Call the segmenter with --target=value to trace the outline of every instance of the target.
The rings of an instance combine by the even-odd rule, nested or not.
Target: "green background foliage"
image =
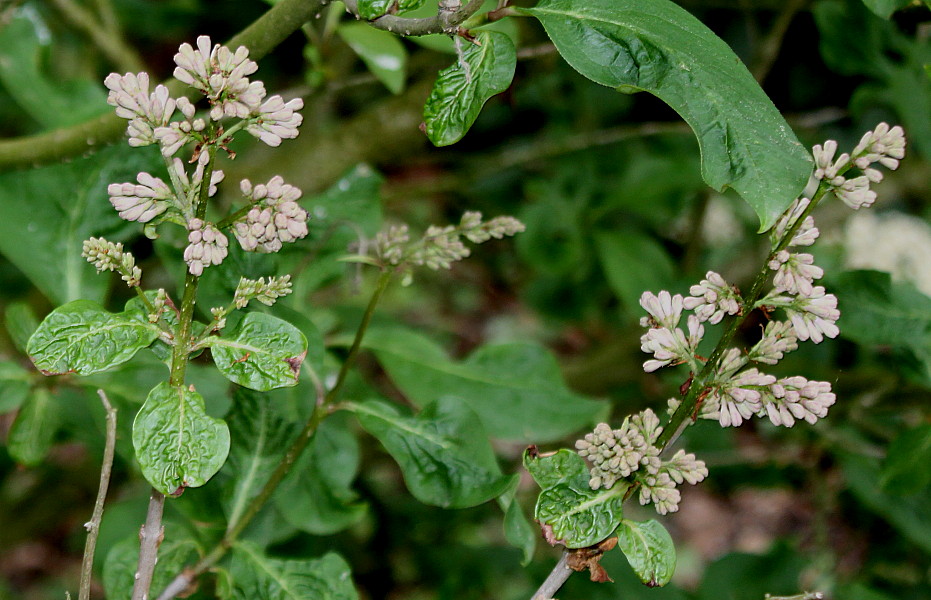
[[[528,230],[512,241],[488,242],[450,271],[417,273],[412,286],[389,288],[344,391],[345,408],[324,421],[309,447],[232,552],[192,597],[528,598],[558,558],[532,522],[567,494],[536,495],[558,484],[527,462],[534,479],[519,476],[527,443],[544,453],[568,446],[601,419],[614,423],[648,406],[660,413],[687,374],[643,374],[637,299],[645,289],[684,293],[711,268],[744,287],[763,255],[765,240],[756,236],[804,185],[810,166],[804,148],[832,137],[848,148],[880,119],[905,126],[910,154],[878,189],[878,215],[905,213],[927,229],[931,119],[929,9],[918,2],[850,0],[711,2],[542,0],[514,2],[526,14],[476,30],[481,47],[463,42],[472,77],[465,81],[448,39],[404,40],[344,18],[341,4],[326,9],[259,63],[266,88],[305,98],[302,134],[276,150],[237,140],[217,202],[236,207],[239,179],[264,180],[277,173],[304,190],[310,236],[275,256],[254,256],[232,249],[226,262],[205,272],[200,319],[209,321],[208,307],[228,305],[239,278],[292,273],[295,293],[268,310],[257,306],[191,365],[187,382],[197,390],[155,412],[145,399],[166,377],[164,346],[145,347],[155,334],[116,276],[98,275],[80,256],[80,242],[93,234],[124,243],[138,258],[149,284],[179,296],[181,234],[164,227],[153,241],[119,219],[106,199],[106,186],[161,167],[157,153],[115,144],[65,162],[0,172],[0,440],[0,598],[57,599],[74,584],[103,447],[104,418],[95,390],[104,388],[119,411],[118,455],[94,571],[109,598],[127,598],[149,489],[142,475],[171,470],[199,487],[169,501],[157,585],[210,549],[262,488],[318,400],[315,383],[332,384],[374,284],[367,268],[339,260],[389,223],[408,222],[415,231],[456,221],[466,209],[520,217]],[[622,543],[601,560],[615,584],[595,584],[577,574],[559,598],[752,599],[818,589],[851,600],[918,599],[930,596],[931,472],[928,395],[931,384],[931,273],[880,259],[893,253],[890,239],[857,239],[848,214],[835,204],[815,214],[823,235],[815,256],[842,311],[840,338],[790,354],[777,373],[831,381],[839,400],[818,426],[777,430],[761,422],[736,432],[701,423],[687,431],[682,444],[709,464],[709,480],[684,492],[681,512],[658,518],[635,501],[596,503],[603,531],[569,522],[559,535],[578,534],[582,546],[621,525]],[[109,111],[102,79],[117,67],[50,3],[25,1],[2,9],[0,25],[0,138],[52,131]],[[170,75],[177,45],[203,34],[226,40],[269,8],[257,0],[226,2],[113,0],[113,13],[157,80]],[[26,341],[55,306],[81,299],[145,332],[137,341],[120,340],[120,356],[52,368],[96,374],[43,378],[29,361]],[[176,422],[181,407],[211,456],[207,465],[167,451],[135,458],[133,418]],[[252,326],[285,339],[286,353],[223,354]],[[577,455],[564,451],[547,459],[576,474],[575,493],[587,493],[587,472]],[[874,263],[852,264],[850,244],[873,244]],[[283,360],[306,350],[298,382]],[[602,38],[599,52],[585,54],[577,36]],[[359,9],[382,15],[387,3],[367,1]],[[676,546],[675,574],[671,573],[667,529]],[[672,583],[654,590],[640,583],[653,577]]]

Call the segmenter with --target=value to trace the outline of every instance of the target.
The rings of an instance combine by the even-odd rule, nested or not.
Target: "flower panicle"
[[[267,306],[272,306],[279,298],[289,295],[292,291],[290,274],[279,277],[269,277],[268,282],[263,276],[256,280],[241,278],[234,293],[234,303],[237,308],[245,308],[252,299],[256,300]]]
[[[114,243],[102,238],[91,237],[83,242],[82,256],[100,272],[107,271],[115,271],[121,274],[121,278],[130,287],[138,287],[141,283],[142,271],[135,263],[135,259],[131,253],[124,251],[122,243]]]

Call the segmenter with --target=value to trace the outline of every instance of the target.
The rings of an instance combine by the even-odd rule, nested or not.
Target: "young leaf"
[[[56,309],[46,317],[28,341],[27,352],[37,368],[46,376],[73,372],[84,376],[107,370],[131,359],[139,350],[148,346],[159,336],[158,326],[148,322],[143,313],[130,310],[115,314],[106,311],[97,303],[87,300],[75,300]]]
[[[731,186],[756,210],[763,231],[771,227],[780,214],[803,189],[812,170],[811,159],[771,101],[730,48],[697,19],[669,0],[542,0],[532,8],[520,9],[539,19],[564,59],[583,75],[596,82],[626,92],[647,91],[667,103],[689,123],[698,138],[701,149],[703,179],[717,191]]]
[[[404,88],[406,72],[407,52],[398,37],[389,32],[376,29],[364,23],[347,23],[340,26],[337,30],[340,36],[364,62],[373,75],[387,87],[393,94],[399,94]]]
[[[625,555],[631,566],[643,583],[650,587],[660,587],[669,583],[675,570],[676,556],[673,541],[667,530],[657,520],[650,520],[641,523],[624,519],[617,530],[618,546]]]
[[[477,118],[485,102],[493,96],[506,90],[510,85],[516,69],[516,51],[513,43],[506,35],[496,32],[482,31],[477,35],[474,43],[460,41],[464,47],[457,63],[441,71],[426,102],[423,115],[426,135],[435,146],[447,146],[459,141],[467,132]]]
[[[224,496],[224,506],[230,523],[237,522],[250,501],[257,495],[286,452],[299,430],[298,425],[283,418],[268,395],[258,393],[238,386],[234,392],[233,408],[226,417],[230,431],[231,445],[228,459],[222,472],[231,476],[227,487],[228,491]]]
[[[165,495],[178,495],[188,487],[198,487],[206,483],[222,466],[226,460],[230,447],[230,433],[225,421],[206,415],[203,396],[187,387],[176,388],[163,381],[149,393],[145,403],[137,414],[133,426],[133,445],[144,476],[157,489]]]
[[[519,478],[514,478],[513,483],[509,489],[496,499],[504,514],[504,534],[507,541],[512,545],[522,550],[522,559],[521,563],[524,567],[531,562],[535,550],[539,531],[531,525],[516,498],[516,494],[519,482]]]
[[[234,546],[230,572],[230,583],[225,598],[239,600],[306,600],[310,599],[331,600],[357,600],[358,596],[352,583],[350,568],[342,557],[332,551],[317,559],[289,560],[270,558],[254,545],[246,542],[239,542]]]
[[[22,406],[11,427],[7,440],[7,448],[10,455],[16,462],[28,466],[34,466],[41,463],[51,446],[58,428],[59,420],[59,409],[55,404],[54,399],[46,388],[37,387]]]
[[[546,348],[530,342],[482,346],[462,362],[452,362],[438,345],[410,330],[398,328],[383,329],[371,328],[362,343],[373,351],[395,384],[416,404],[424,405],[441,396],[454,396],[462,399],[476,412],[490,437],[525,442],[543,442],[556,440],[598,420],[608,407],[604,403],[586,398],[569,390],[562,379],[558,363]]]
[[[334,414],[322,422],[309,446],[294,465],[289,474],[282,482],[274,499],[278,510],[291,525],[314,535],[330,535],[346,528],[359,521],[367,513],[367,506],[351,487],[359,470],[360,450],[357,438],[348,428],[348,420],[345,414]]]
[[[481,504],[503,493],[511,483],[511,478],[502,475],[481,423],[466,403],[454,397],[444,397],[430,404],[415,416],[410,416],[397,407],[378,401],[368,401],[353,408],[363,428],[378,439],[399,464],[407,487],[415,497],[423,503],[448,508],[463,508]]]
[[[552,544],[560,543],[569,548],[580,548],[593,545],[609,537],[619,525],[623,516],[623,500],[629,486],[620,481],[608,490],[592,490],[588,484],[589,476],[588,469],[583,459],[570,450],[563,449],[553,454],[544,456],[525,453],[524,464],[542,490],[535,507],[535,517],[544,529],[546,539]]]
[[[423,5],[426,0],[359,0],[358,5],[358,11],[360,16],[364,19],[369,20],[373,20],[386,14],[393,5],[397,4],[398,12],[405,12],[417,9]]]
[[[210,347],[214,361],[221,372],[234,383],[258,391],[267,391],[296,384],[302,363],[307,351],[307,340],[296,327],[278,318],[264,313],[250,312],[227,337],[211,336],[205,340],[204,345]]]
[[[171,582],[176,575],[200,556],[201,550],[198,544],[183,528],[166,524],[166,532],[170,532],[159,547],[158,557],[152,581],[151,591],[156,594]],[[103,565],[103,583],[107,598],[131,598],[138,564],[139,548],[139,537],[136,533],[114,544],[107,555]]]

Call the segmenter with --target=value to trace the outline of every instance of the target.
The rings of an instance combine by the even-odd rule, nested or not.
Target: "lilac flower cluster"
[[[234,224],[235,236],[245,251],[277,252],[286,243],[305,237],[308,233],[306,222],[309,214],[295,202],[302,196],[301,190],[284,182],[280,176],[275,176],[266,184],[253,185],[247,178],[241,181],[241,192],[255,205],[245,216]]]
[[[642,506],[652,502],[659,515],[677,511],[681,497],[676,485],[685,482],[695,485],[709,474],[704,462],[680,450],[668,461],[660,460],[660,449],[655,444],[663,429],[660,425],[659,419],[652,410],[648,409],[625,420],[619,429],[612,430],[606,423],[602,423],[575,444],[580,456],[587,458],[592,465],[589,485],[594,489],[610,489],[618,481],[632,476],[640,491],[639,500]]]

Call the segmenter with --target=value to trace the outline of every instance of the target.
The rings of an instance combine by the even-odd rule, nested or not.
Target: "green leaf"
[[[187,387],[175,388],[163,381],[150,392],[144,404],[137,414],[133,426],[133,445],[144,476],[157,489],[165,495],[180,495],[185,488],[203,486],[224,464],[230,449],[230,433],[225,421],[206,415],[203,396]]]
[[[234,392],[233,408],[226,418],[229,427],[231,442],[229,456],[222,472],[230,476],[224,501],[229,523],[238,522],[248,504],[260,491],[285,454],[299,430],[299,424],[284,419],[270,397],[238,386]]]
[[[18,409],[28,396],[31,384],[31,374],[16,362],[4,360],[0,362],[0,414]]]
[[[660,587],[666,585],[672,578],[676,565],[676,555],[673,541],[667,530],[657,520],[650,520],[641,523],[624,519],[617,531],[619,548],[624,553],[633,569],[643,583],[650,587]]]
[[[534,8],[520,9],[539,19],[564,59],[581,74],[598,83],[627,92],[646,91],[660,98],[680,114],[696,134],[701,148],[703,180],[718,191],[731,186],[754,208],[760,219],[762,231],[768,229],[804,187],[812,170],[811,159],[781,115],[731,49],[715,34],[686,11],[668,0],[540,0]]]
[[[912,284],[893,282],[889,273],[877,271],[861,270],[842,273],[833,283],[831,289],[836,293],[842,313],[841,335],[866,345],[888,345],[902,347],[921,348],[928,344],[931,331],[931,299],[916,289]]]
[[[889,19],[892,13],[905,7],[912,3],[912,0],[862,0],[864,5],[871,11],[878,16],[884,19]]]
[[[350,568],[343,558],[336,553],[330,552],[317,559],[287,560],[270,558],[255,546],[246,542],[239,542],[234,546],[230,568],[231,581],[229,589],[220,591],[223,598],[229,600],[356,600],[358,596],[352,583]]]
[[[159,547],[158,558],[153,575],[150,598],[166,587],[174,578],[179,573],[200,557],[201,549],[198,543],[181,527],[166,524],[166,537]],[[103,583],[107,598],[131,598],[135,579],[134,575],[138,570],[139,540],[138,532],[113,545],[107,555],[103,567]]]
[[[547,456],[525,451],[524,464],[542,490],[536,502],[535,517],[544,529],[544,536],[551,545],[562,544],[569,548],[579,548],[593,545],[609,537],[617,528],[623,517],[623,500],[629,486],[619,481],[610,490],[592,490],[589,485],[589,472],[584,460],[571,450],[563,449]]]
[[[18,463],[29,466],[40,464],[51,447],[58,428],[60,408],[56,404],[55,400],[46,388],[37,387],[25,401],[11,427],[7,440],[7,446],[10,456]]]
[[[462,362],[451,361],[439,346],[427,338],[407,329],[372,327],[362,344],[372,350],[393,381],[412,402],[421,407],[443,396],[454,396],[463,400],[477,413],[489,435],[494,438],[539,443],[556,440],[599,421],[607,410],[605,402],[592,400],[570,391],[562,379],[557,361],[547,349],[534,343],[526,342],[482,346]]]
[[[307,352],[307,340],[296,327],[274,316],[257,312],[249,312],[233,331],[224,336],[210,336],[202,344],[211,348],[212,356],[218,368],[228,379],[242,386],[258,391],[268,391],[276,388],[296,385],[301,365]]]
[[[43,63],[53,64],[54,55],[49,47],[50,32],[33,7],[24,7],[0,29],[0,82],[7,93],[14,98],[18,105],[47,130],[79,123],[111,110],[106,101],[106,94],[100,85],[86,80],[64,80],[60,73],[46,72]]]
[[[889,447],[886,459],[883,465],[881,483],[883,490],[899,496],[903,496],[915,494],[925,489],[931,481],[931,425],[926,424],[900,432],[892,442]]]
[[[670,289],[676,278],[676,267],[669,255],[656,239],[641,232],[632,229],[613,232],[597,232],[593,238],[608,284],[628,310],[637,310],[639,306],[639,299],[644,290]]]
[[[8,332],[15,347],[22,353],[26,353],[26,347],[29,339],[38,327],[39,322],[29,303],[16,301],[9,304],[6,309],[4,317],[7,332]]]
[[[464,508],[481,504],[503,493],[511,483],[511,478],[502,475],[481,423],[469,407],[459,399],[447,397],[430,404],[414,417],[399,408],[380,401],[368,401],[352,407],[364,429],[377,438],[398,463],[407,486],[413,495],[423,503],[446,508]]]
[[[132,310],[111,314],[95,302],[87,300],[77,300],[57,308],[44,319],[27,343],[27,352],[37,368],[45,375],[54,375],[74,372],[84,376],[101,372],[128,361],[141,349],[150,345],[159,335],[158,326],[148,322],[143,313]]]
[[[529,522],[516,498],[516,494],[520,478],[514,478],[511,487],[496,499],[504,514],[504,531],[505,539],[512,545],[522,550],[522,559],[521,563],[524,567],[529,564],[533,557],[540,531]]]
[[[440,72],[424,108],[425,133],[435,146],[447,146],[459,141],[474,123],[486,101],[493,96],[506,90],[510,85],[516,69],[516,51],[513,43],[506,35],[495,32],[481,31],[476,35],[476,43],[460,41],[464,47],[456,63]]]
[[[498,8],[498,0],[484,0],[482,7],[461,26],[473,32],[478,30],[493,31],[505,34],[514,42],[515,46],[519,46],[519,28],[516,19],[501,19],[474,27],[473,23],[482,21],[485,14]],[[414,36],[406,39],[425,48],[438,52],[453,54],[457,53],[454,40],[447,34],[439,33],[422,36]],[[422,5],[419,9],[407,12],[404,17],[411,18],[434,17],[437,13],[436,3]]]
[[[407,52],[398,37],[389,32],[376,29],[365,23],[347,23],[339,26],[338,31],[340,36],[364,62],[373,75],[387,87],[393,94],[399,94],[404,88],[406,74]]]
[[[81,256],[82,242],[90,237],[103,235],[115,242],[125,240],[128,232],[135,230],[136,224],[129,224],[121,219],[108,201],[107,188],[108,183],[134,181],[137,173],[154,169],[161,161],[156,149],[128,149],[121,144],[105,148],[91,156],[74,159],[70,162],[0,174],[0,252],[27,276],[50,301],[56,305],[82,298],[102,300],[110,284],[120,279],[114,274],[100,274]]]
[[[349,420],[345,414],[337,414],[329,417],[321,423],[313,439],[281,484],[274,498],[275,506],[289,524],[314,535],[330,535],[357,523],[367,512],[367,504],[359,499],[358,495],[351,487],[359,470],[360,450],[357,438],[348,428]]]
[[[397,12],[405,12],[418,9],[425,3],[425,0],[359,0],[358,5],[358,11],[360,16],[364,19],[369,20],[373,20],[388,13],[392,6],[397,4]]]

